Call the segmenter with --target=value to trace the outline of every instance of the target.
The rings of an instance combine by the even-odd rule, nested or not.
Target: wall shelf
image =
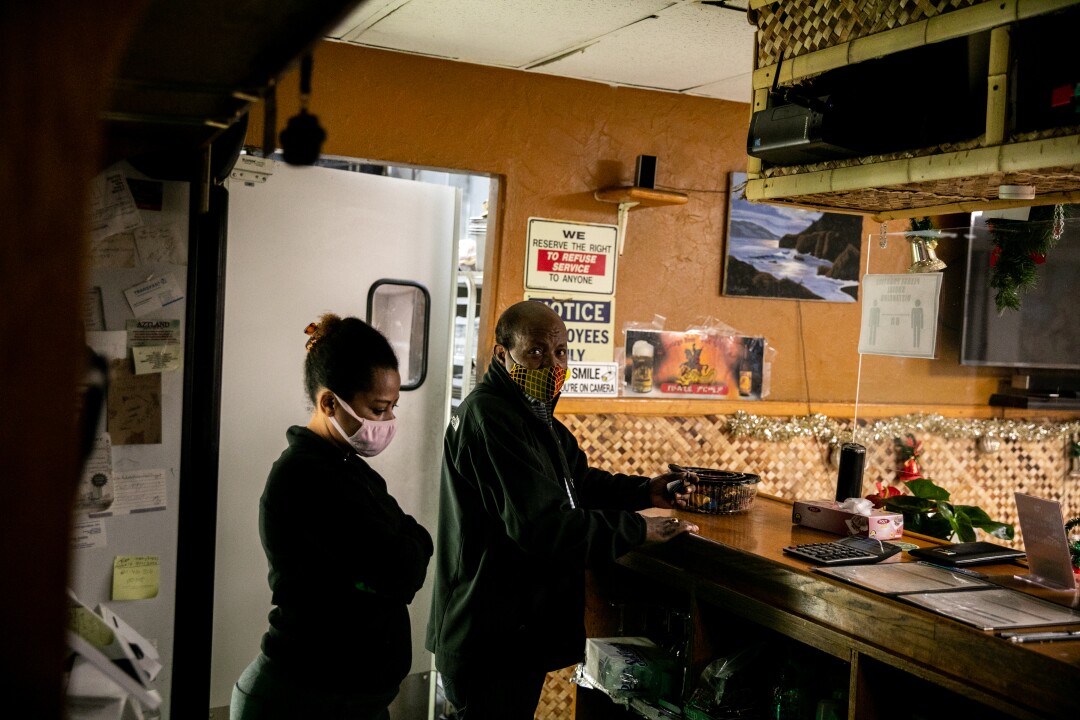
[[[624,186],[600,189],[594,192],[594,196],[598,201],[618,204],[633,203],[638,207],[654,207],[684,204],[688,202],[688,196],[680,192],[633,186]]]
[[[623,186],[596,190],[593,195],[597,200],[618,205],[617,226],[617,238],[618,254],[622,256],[624,245],[627,221],[629,210],[636,207],[654,207],[680,205],[688,202],[688,196],[680,192],[633,186]]]

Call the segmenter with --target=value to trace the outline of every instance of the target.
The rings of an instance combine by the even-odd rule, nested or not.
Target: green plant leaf
[[[953,523],[957,536],[961,542],[972,542],[976,540],[976,534],[971,520],[962,507],[957,507],[953,516]]]
[[[915,514],[927,512],[936,509],[936,504],[934,501],[913,496],[895,496],[884,500],[884,507],[894,512],[900,512],[904,514],[911,513]]]
[[[949,525],[949,521],[940,515],[917,515],[909,521],[906,515],[904,518],[904,527],[924,535],[929,535],[933,538],[938,538],[942,540],[948,540],[953,537],[953,526]]]
[[[993,536],[998,538],[1012,540],[1015,535],[1015,530],[1013,525],[996,521],[990,518],[986,512],[979,507],[975,506],[955,506],[958,511],[962,510],[967,516],[974,527],[983,530]]]
[[[906,483],[907,489],[915,496],[932,500],[947,501],[950,497],[950,493],[946,490],[935,484],[932,480],[923,478],[911,480]]]

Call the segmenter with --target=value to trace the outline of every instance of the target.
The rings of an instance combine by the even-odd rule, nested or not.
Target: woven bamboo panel
[[[597,414],[559,417],[575,435],[594,466],[614,471],[646,475],[665,473],[668,462],[757,474],[761,477],[760,492],[790,499],[832,499],[837,471],[831,447],[806,436],[782,442],[770,442],[746,436],[734,437],[728,433],[724,416],[670,417]],[[918,437],[923,443],[922,473],[951,492],[954,504],[979,505],[994,519],[1016,524],[1013,492],[1018,491],[1061,501],[1067,518],[1080,515],[1080,477],[1070,475],[1065,441],[1038,442],[1002,441],[996,453],[981,452],[974,439],[952,439],[929,435]],[[858,438],[867,450],[864,477],[864,492],[873,492],[875,482],[894,482],[900,464],[890,439],[876,442]],[[1020,532],[1013,544],[1020,546]]]
[[[904,26],[937,15],[978,4],[986,0],[786,0],[782,2],[772,2],[750,13],[750,21],[757,26],[758,49],[757,68],[777,63],[782,51],[786,59],[833,46],[882,31]]]
[[[561,670],[548,673],[543,688],[536,712],[533,720],[572,720],[575,687],[570,680],[576,668],[572,666]]]
[[[768,201],[774,204],[786,203],[795,205],[842,209],[874,214],[892,211],[905,211],[957,203],[980,202],[990,203],[997,199],[999,185],[1031,185],[1037,187],[1039,195],[1053,195],[1059,193],[1080,191],[1080,166],[1047,168],[1027,172],[995,173],[969,177],[858,189],[849,191],[798,195]]]

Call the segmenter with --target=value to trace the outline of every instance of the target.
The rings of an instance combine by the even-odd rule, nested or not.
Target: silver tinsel
[[[855,438],[859,442],[889,440],[909,433],[938,435],[948,439],[966,439],[993,438],[1012,441],[1045,441],[1071,437],[1080,431],[1080,420],[1056,423],[1042,423],[1016,420],[948,418],[935,414],[912,414],[860,423]],[[843,424],[822,414],[784,418],[749,414],[741,411],[731,416],[728,422],[728,430],[734,436],[746,436],[773,442],[786,441],[799,436],[813,437],[820,441],[834,444],[852,441],[851,423]]]

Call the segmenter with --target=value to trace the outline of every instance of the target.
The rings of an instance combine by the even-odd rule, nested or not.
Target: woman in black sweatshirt
[[[287,430],[288,447],[272,467],[260,502],[260,534],[268,562],[273,605],[259,654],[235,684],[231,708],[231,720],[260,720],[308,717],[347,720],[389,720],[388,706],[411,667],[411,633],[407,605],[422,585],[433,547],[429,533],[397,505],[382,477],[363,460],[381,452],[393,437],[400,384],[397,359],[385,337],[361,320],[328,314],[310,325],[304,383],[315,411],[306,427],[294,426]]]

